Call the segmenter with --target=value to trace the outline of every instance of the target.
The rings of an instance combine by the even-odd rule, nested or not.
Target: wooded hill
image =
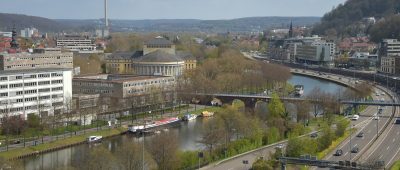
[[[375,17],[379,22],[382,19],[393,16],[399,13],[400,9],[400,0],[349,0],[342,4],[339,5],[331,11],[324,15],[320,23],[315,26],[314,31],[315,34],[320,34],[335,33],[339,36],[354,36],[360,33],[368,33],[374,25],[370,25],[363,23],[363,19],[369,17]]]

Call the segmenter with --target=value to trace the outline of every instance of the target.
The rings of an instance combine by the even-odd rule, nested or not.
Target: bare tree
[[[171,132],[172,133],[163,133],[154,137],[151,141],[147,143],[147,149],[151,154],[158,166],[158,169],[163,170],[167,170],[178,169],[179,167],[180,162],[178,154],[179,147],[179,143],[178,138],[176,134]]]

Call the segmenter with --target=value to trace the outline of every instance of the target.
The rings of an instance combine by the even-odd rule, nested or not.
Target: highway
[[[391,166],[399,157],[400,147],[400,125],[396,124],[394,124],[394,120],[391,121],[387,129],[375,143],[365,152],[365,156],[361,157],[359,161],[364,162],[380,161],[384,161],[385,165],[387,168]],[[395,117],[399,116],[399,107],[396,109],[396,113]],[[396,98],[396,103],[398,99]]]
[[[384,126],[389,120],[392,113],[393,109],[392,107],[385,107],[377,120],[373,118],[378,111],[377,106],[370,106],[362,113],[360,119],[351,122],[351,126],[358,130],[352,133],[350,137],[349,137],[338,146],[337,149],[341,149],[344,153],[340,156],[334,156],[336,150],[332,151],[324,160],[337,161],[349,161],[347,160],[356,161],[365,156],[363,153],[364,151],[368,150],[369,146],[373,143],[377,136],[377,132],[382,133]],[[385,101],[389,101],[391,100],[388,94],[384,95]],[[351,150],[356,147],[360,150],[356,153],[352,153]],[[361,132],[364,133],[363,137],[356,136]],[[375,91],[379,91],[382,93],[380,90],[375,89]],[[378,98],[376,95],[374,98]],[[379,99],[383,97],[380,96]],[[378,123],[378,128],[376,127]]]

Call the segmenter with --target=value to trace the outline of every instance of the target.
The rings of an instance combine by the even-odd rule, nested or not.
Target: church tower
[[[289,31],[289,38],[292,38],[293,36],[293,25],[291,20]]]
[[[10,43],[12,49],[18,49],[19,47],[19,45],[17,41],[17,34],[16,29],[14,24],[12,32],[12,41]]]

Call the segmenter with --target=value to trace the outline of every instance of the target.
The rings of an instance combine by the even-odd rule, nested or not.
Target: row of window
[[[173,79],[161,79],[163,80],[159,80],[144,82],[140,82],[134,83],[124,84],[124,87],[141,86],[146,85],[150,85],[162,83],[167,83],[172,82],[175,80]]]
[[[39,66],[39,67],[43,65],[61,65],[68,64],[72,64],[72,62],[60,62],[56,63],[50,63],[34,64],[25,64],[13,65],[7,66],[8,69],[20,67],[35,67]]]
[[[31,75],[27,74],[29,75],[25,75],[21,76],[23,75],[13,76],[9,76],[10,78],[10,80],[19,80],[24,78],[25,79],[32,79],[37,77],[36,75],[32,74]],[[51,73],[51,76],[54,77],[61,77],[64,75],[61,73]],[[39,74],[38,76],[39,78],[50,77],[50,73],[46,74]],[[0,77],[0,81],[5,81],[9,80],[8,77]]]

